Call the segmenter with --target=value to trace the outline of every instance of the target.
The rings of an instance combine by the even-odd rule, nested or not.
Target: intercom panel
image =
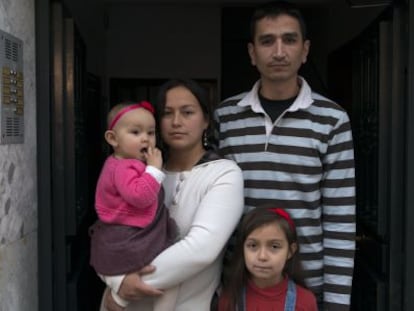
[[[12,144],[24,142],[24,97],[23,58],[23,44],[21,40],[1,30],[0,31],[0,114],[1,118],[0,131],[0,144]]]

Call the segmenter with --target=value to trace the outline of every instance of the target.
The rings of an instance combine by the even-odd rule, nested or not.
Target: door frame
[[[407,120],[406,137],[406,161],[405,165],[406,169],[406,176],[405,191],[406,195],[405,200],[405,241],[404,245],[405,251],[404,270],[403,275],[405,276],[404,280],[403,291],[404,298],[403,303],[403,310],[414,310],[414,301],[412,298],[412,294],[414,291],[414,267],[412,264],[414,261],[414,248],[412,244],[412,240],[408,237],[414,237],[414,190],[414,163],[412,159],[414,158],[414,57],[413,53],[414,49],[414,4],[410,1],[407,0],[408,12],[407,21],[408,25],[407,37],[408,44],[407,89],[407,112],[406,116]]]
[[[50,98],[51,92],[50,76],[51,64],[51,57],[50,48],[51,44],[50,31],[50,0],[36,0],[35,5],[36,61],[36,80],[37,144],[37,178],[38,200],[38,306],[38,310],[49,311],[53,311],[53,266],[52,253],[53,255],[52,242],[53,233],[52,226],[52,202],[51,191],[52,187],[51,148],[51,132],[49,119],[51,119],[51,102]]]

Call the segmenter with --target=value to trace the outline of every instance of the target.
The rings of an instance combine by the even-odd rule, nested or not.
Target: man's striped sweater
[[[220,152],[223,156],[235,160],[242,169],[245,183],[245,198],[246,210],[270,204],[286,209],[295,220],[300,246],[300,254],[305,272],[307,286],[318,295],[323,293],[324,311],[349,310],[354,260],[355,240],[355,177],[352,135],[350,123],[347,113],[338,105],[312,91],[304,79],[299,78],[301,89],[294,103],[273,123],[261,107],[258,96],[259,82],[256,83],[251,91],[228,99],[219,105],[215,112],[215,119]]]

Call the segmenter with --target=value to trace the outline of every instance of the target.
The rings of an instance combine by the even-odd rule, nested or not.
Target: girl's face
[[[169,90],[166,94],[166,101],[163,113],[161,119],[161,134],[164,142],[169,146],[170,150],[182,151],[183,150],[189,151],[200,150],[203,148],[202,143],[203,132],[208,128],[208,122],[204,116],[202,109],[197,99],[186,87],[179,86]]]
[[[127,112],[120,118],[111,132],[113,132],[110,143],[114,150],[114,157],[121,158],[138,159],[142,161],[145,161],[147,151],[149,147],[155,147],[156,142],[155,129],[155,120],[152,113],[143,108],[139,108]]]
[[[287,261],[293,254],[296,250],[296,244],[294,244],[290,247],[285,234],[277,223],[270,223],[257,228],[251,232],[246,239],[244,245],[244,255],[246,268],[250,273],[251,280],[260,288],[272,286],[283,280],[283,270]]]

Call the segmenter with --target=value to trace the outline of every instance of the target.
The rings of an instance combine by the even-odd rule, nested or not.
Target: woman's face
[[[166,94],[166,101],[163,113],[161,119],[161,135],[164,142],[169,146],[170,150],[185,150],[190,151],[203,148],[202,141],[203,132],[208,128],[208,122],[204,115],[201,107],[196,97],[186,88],[182,86],[178,86],[169,90]]]

